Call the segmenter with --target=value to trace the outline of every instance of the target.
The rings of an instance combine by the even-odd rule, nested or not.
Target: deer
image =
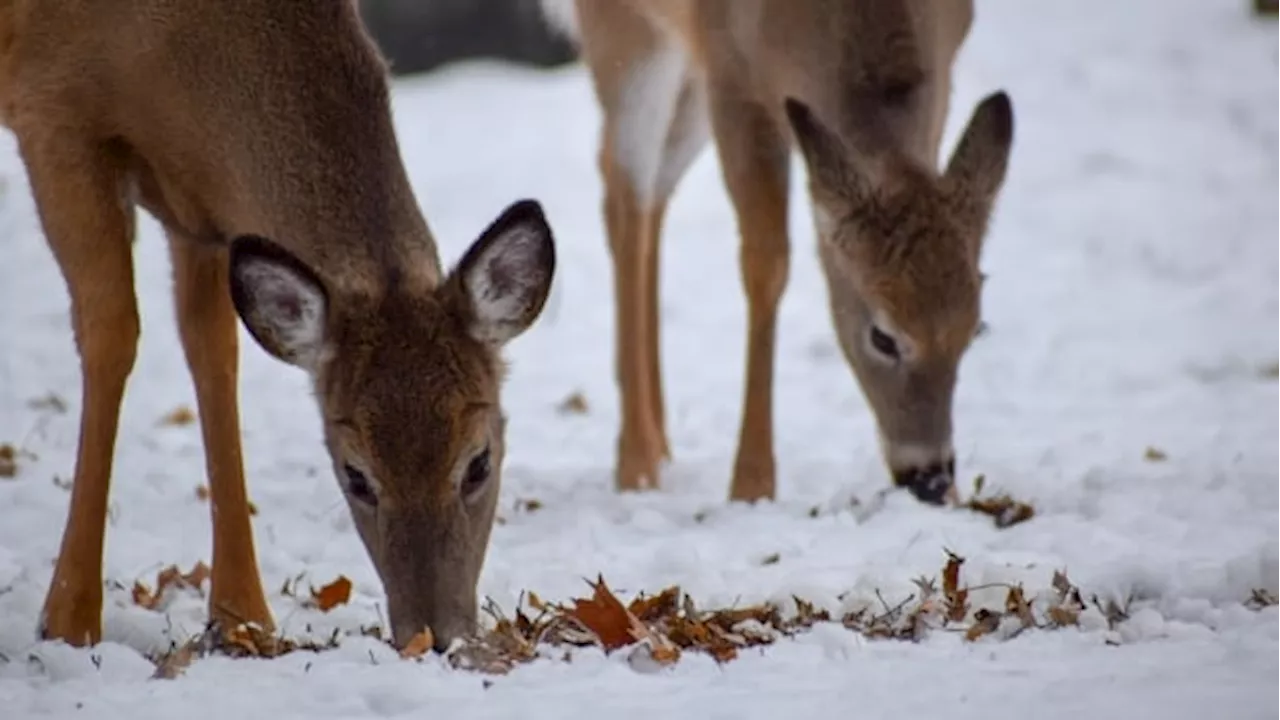
[[[819,254],[837,341],[875,418],[881,452],[894,484],[929,506],[955,499],[952,405],[958,367],[979,327],[982,242],[1006,173],[1013,136],[1013,104],[1005,91],[991,93],[976,106],[945,168],[938,169],[939,148],[950,101],[952,65],[974,19],[971,0],[542,0],[543,18],[577,44],[603,115],[598,160],[603,186],[603,215],[613,272],[615,303],[615,376],[621,399],[614,481],[619,492],[658,488],[662,464],[670,459],[660,361],[659,254],[665,210],[680,181],[709,140],[713,140],[740,237],[740,271],[747,304],[745,383],[729,500],[752,502],[776,496],[773,418],[773,382],[778,306],[789,277],[789,163],[793,147],[803,158]]]
[[[489,543],[504,456],[503,348],[532,325],[542,311],[556,267],[554,237],[538,200],[516,200],[493,220],[447,272],[409,182],[392,123],[388,66],[349,0],[59,0],[3,0],[0,4],[0,122],[15,136],[42,230],[65,282],[82,379],[78,445],[68,516],[38,626],[40,637],[82,647],[102,640],[104,532],[121,404],[136,357],[140,330],[132,256],[137,210],[146,211],[162,224],[173,269],[173,292],[182,349],[192,378],[211,501],[212,548],[209,622],[225,632],[249,624],[270,632],[276,628],[262,586],[246,494],[237,391],[239,323],[268,355],[307,374],[322,422],[324,445],[355,527],[385,592],[392,640],[400,646],[429,628],[437,650],[474,631],[477,613],[476,588]]]

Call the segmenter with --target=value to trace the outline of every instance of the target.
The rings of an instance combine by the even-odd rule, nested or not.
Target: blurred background
[[[572,45],[551,31],[542,18],[538,0],[359,0],[360,11],[371,33],[390,61],[393,75],[406,75],[428,72],[452,62],[474,59],[493,59],[537,67],[554,67],[575,61],[576,53]]]

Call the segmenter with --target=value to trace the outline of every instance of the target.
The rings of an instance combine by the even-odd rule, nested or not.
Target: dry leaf
[[[1036,623],[1032,613],[1030,603],[1026,598],[1022,586],[1016,585],[1009,588],[1005,601],[1006,613],[1017,617],[1021,622],[1024,628],[1034,627]]]
[[[1274,606],[1278,604],[1276,595],[1267,589],[1257,588],[1251,591],[1250,598],[1245,602],[1246,607],[1256,610],[1260,610],[1266,607]]]
[[[152,676],[153,679],[174,679],[181,675],[193,661],[196,655],[196,649],[193,643],[187,643],[170,651],[156,662],[156,669]]]
[[[769,554],[760,561],[760,565],[771,565],[778,564],[781,558],[780,553],[774,553]]]
[[[319,589],[312,588],[312,602],[316,608],[323,612],[328,612],[337,606],[346,604],[349,600],[352,588],[352,583],[345,575],[341,575],[335,580]]]
[[[949,599],[955,595],[959,589],[959,572],[964,562],[964,558],[957,555],[951,551],[947,550],[948,559],[943,571],[942,577],[943,583],[942,588],[944,596]]]
[[[643,621],[651,621],[675,613],[678,608],[680,590],[678,586],[672,586],[665,589],[655,596],[646,596],[642,593],[632,600],[628,607],[629,611],[639,619]]]
[[[195,495],[199,501],[208,502],[211,496],[209,487],[204,484],[198,484],[195,489]],[[246,501],[248,511],[250,516],[257,516],[259,511],[255,503],[250,500]]]
[[[593,597],[589,599],[574,599],[574,608],[567,613],[577,620],[598,637],[603,648],[609,651],[631,644],[636,639],[631,635],[632,616],[606,585],[602,576],[598,576],[597,582],[593,584]]]
[[[432,649],[434,645],[434,636],[430,628],[425,628],[411,637],[409,641],[399,652],[400,657],[405,659],[418,658],[422,656]]]
[[[149,610],[154,610],[158,603],[158,597],[143,583],[139,581],[135,581],[131,593],[134,604]]]
[[[15,476],[17,472],[17,450],[12,444],[4,443],[0,445],[0,477],[7,478],[11,478]]]
[[[999,628],[1000,620],[1000,615],[984,608],[980,608],[974,615],[974,621],[965,633],[966,640],[970,641],[974,641],[983,636],[993,633]]]
[[[1034,517],[1034,507],[1029,504],[1013,500],[1007,493],[991,498],[972,498],[964,505],[969,509],[992,517],[997,528],[1003,529],[1026,521]]]
[[[588,406],[586,398],[581,392],[575,391],[558,404],[557,411],[562,414],[586,414],[588,411]]]
[[[518,512],[534,513],[543,507],[543,503],[539,500],[530,498],[528,499],[517,499],[515,503],[515,510]]]
[[[185,404],[174,409],[165,415],[160,419],[159,424],[163,426],[184,426],[189,425],[195,422],[196,416],[192,410]]]
[[[1070,607],[1061,605],[1052,605],[1046,611],[1046,615],[1053,624],[1058,627],[1065,627],[1078,625],[1080,611]]]
[[[1144,455],[1144,459],[1149,462],[1162,462],[1168,459],[1168,455],[1164,451],[1152,446],[1146,448]]]

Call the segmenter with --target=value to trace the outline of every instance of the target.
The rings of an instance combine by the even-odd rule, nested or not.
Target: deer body
[[[659,358],[658,251],[665,208],[681,177],[709,140],[715,144],[741,238],[741,269],[748,310],[744,404],[730,497],[747,500],[775,496],[772,387],[777,308],[787,281],[790,249],[787,228],[790,150],[797,146],[804,158],[837,337],[877,418],[884,454],[897,482],[928,502],[940,502],[952,487],[951,402],[956,367],[978,323],[978,256],[988,214],[1003,178],[1012,134],[1012,114],[1007,95],[993,94],[978,108],[948,169],[939,175],[936,159],[949,104],[951,67],[973,19],[968,0],[546,0],[544,14],[579,39],[604,116],[599,163],[605,187],[604,215],[614,266],[617,313],[616,357],[622,413],[616,484],[623,490],[657,485],[660,462],[669,456]]]
[[[362,539],[387,591],[393,634],[400,643],[430,624],[440,644],[468,631],[475,617],[475,586],[487,546],[502,454],[499,348],[537,318],[554,268],[552,238],[536,202],[515,203],[481,236],[454,271],[446,274],[406,177],[391,121],[385,65],[348,0],[297,3],[272,0],[3,0],[0,4],[0,119],[17,138],[45,234],[66,280],[83,377],[80,440],[69,516],[41,622],[43,635],[79,645],[96,643],[101,635],[103,534],[118,418],[140,331],[131,258],[135,205],[153,214],[165,227],[174,268],[174,291],[183,349],[194,381],[211,495],[213,539],[210,615],[227,629],[244,622],[273,627],[259,577],[247,503],[239,434],[237,314],[263,350],[308,372],[314,383],[329,452]]]

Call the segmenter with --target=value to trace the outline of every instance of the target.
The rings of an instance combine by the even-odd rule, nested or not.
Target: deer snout
[[[921,502],[934,505],[942,505],[954,491],[955,479],[955,467],[954,456],[950,444],[935,449],[917,445],[891,446],[886,448],[895,486],[905,488]]]
[[[942,505],[954,487],[954,476],[953,463],[937,463],[924,467],[914,467],[895,471],[894,480],[896,485],[907,488],[920,502],[936,505]]]

